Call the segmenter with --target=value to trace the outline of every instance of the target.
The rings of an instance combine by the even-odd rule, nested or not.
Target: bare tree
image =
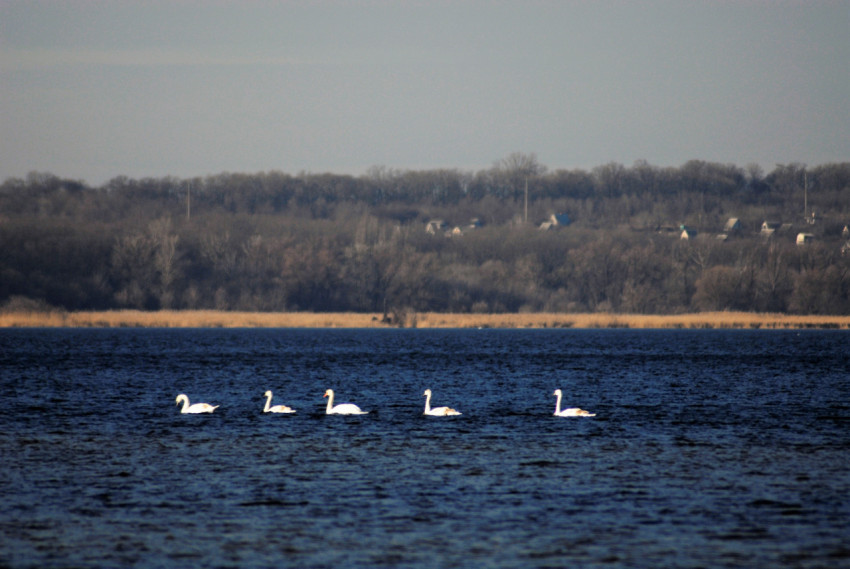
[[[180,237],[172,232],[172,223],[170,218],[166,217],[153,221],[149,226],[149,237],[153,253],[152,261],[154,272],[159,277],[158,295],[161,308],[171,308],[174,300],[173,284],[177,274],[177,243]]]
[[[535,153],[527,154],[515,152],[493,164],[493,176],[497,192],[503,197],[512,197],[516,200],[525,190],[527,185],[546,172],[547,168],[538,161]]]
[[[135,308],[147,308],[147,298],[152,292],[155,277],[152,271],[152,261],[154,250],[151,240],[145,234],[134,234],[116,238],[111,257],[111,269],[116,288],[115,297],[119,305]]]

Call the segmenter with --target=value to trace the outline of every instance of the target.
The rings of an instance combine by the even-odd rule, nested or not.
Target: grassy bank
[[[707,329],[735,328],[740,329],[802,329],[813,328],[850,329],[850,316],[808,316],[735,312],[712,312],[695,314],[673,315],[528,313],[524,314],[462,314],[418,313],[410,315],[405,323],[405,327],[428,328],[621,328],[644,329],[662,328]],[[161,327],[170,328],[193,327],[252,327],[345,328],[389,327],[393,325],[382,321],[380,313],[276,313],[197,311],[161,311],[151,312],[124,310],[97,312],[0,312],[0,327]]]

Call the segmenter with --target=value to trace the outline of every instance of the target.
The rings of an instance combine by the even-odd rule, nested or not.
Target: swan
[[[423,394],[426,398],[424,413],[424,415],[437,416],[462,415],[461,413],[454,409],[447,407],[448,406],[437,407],[433,409],[430,406],[430,402],[432,394],[431,389],[426,389]]]
[[[327,389],[323,397],[328,397],[328,401],[326,410],[326,414],[358,415],[369,413],[363,411],[356,405],[349,403],[340,404],[336,406],[333,405],[334,393],[332,389]]]
[[[190,405],[188,397],[184,394],[179,394],[176,399],[176,403],[178,404],[182,401],[183,405],[180,412],[184,414],[190,414],[211,413],[220,406],[218,405],[213,406],[206,403],[198,403]]]
[[[272,391],[267,390],[264,395],[267,399],[263,411],[266,413],[295,413],[296,411],[289,407],[284,405],[280,405],[270,406],[272,398]]]
[[[562,395],[561,389],[556,389],[553,394],[553,395],[557,397],[554,415],[561,417],[594,417],[595,414],[579,408],[568,408],[560,410]]]

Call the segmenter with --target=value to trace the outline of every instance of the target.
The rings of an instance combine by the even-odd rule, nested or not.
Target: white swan
[[[454,409],[447,407],[448,406],[437,407],[433,409],[430,406],[430,402],[432,394],[431,389],[426,389],[423,394],[426,398],[424,413],[424,415],[439,416],[461,415],[461,413]]]
[[[568,408],[560,410],[562,395],[561,389],[556,389],[553,394],[553,395],[557,397],[554,415],[561,417],[592,417],[596,415],[580,408]]]
[[[264,395],[267,399],[263,411],[266,413],[295,413],[296,411],[289,407],[284,405],[280,405],[270,406],[272,398],[272,391],[267,390]]]
[[[349,403],[340,404],[336,406],[333,405],[334,393],[332,389],[327,389],[323,397],[328,397],[328,401],[326,410],[326,414],[358,415],[369,413],[363,411],[356,405]]]
[[[183,405],[180,412],[184,414],[190,414],[211,413],[220,406],[218,405],[213,406],[206,403],[198,403],[190,405],[188,397],[184,394],[179,394],[176,399],[176,403],[178,404],[182,401]]]

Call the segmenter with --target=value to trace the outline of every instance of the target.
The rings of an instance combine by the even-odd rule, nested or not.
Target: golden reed
[[[594,313],[578,314],[556,313],[482,314],[450,314],[427,312],[410,314],[402,326],[415,328],[546,328],[717,329],[850,329],[850,316],[814,316],[736,312],[714,312],[674,315],[649,315]],[[233,312],[206,310],[182,311],[154,311],[121,310],[94,312],[0,312],[0,327],[87,327],[236,328],[375,328],[396,326],[382,320],[382,315],[377,313],[313,313],[299,312],[283,313]]]

